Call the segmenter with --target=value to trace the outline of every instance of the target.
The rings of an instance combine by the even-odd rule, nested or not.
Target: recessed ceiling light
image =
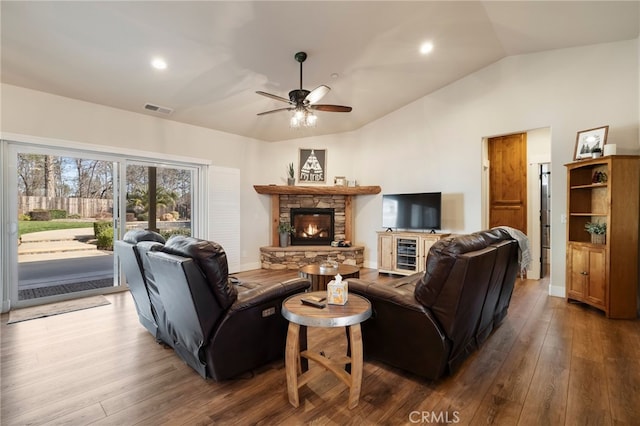
[[[152,67],[159,70],[163,70],[167,68],[167,64],[165,60],[161,58],[157,57],[159,58],[154,58],[151,63]]]
[[[433,49],[434,45],[430,42],[424,42],[420,47],[420,53],[424,55],[430,53]]]

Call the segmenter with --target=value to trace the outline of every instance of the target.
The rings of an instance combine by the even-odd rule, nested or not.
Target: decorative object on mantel
[[[617,145],[615,144],[608,144],[604,146],[604,150],[603,155],[605,156],[609,156],[616,155],[617,153]]]
[[[346,182],[346,178],[343,176],[335,176],[334,179],[334,185],[337,186],[345,186],[347,181]]]
[[[288,247],[289,243],[289,239],[290,235],[293,230],[293,229],[292,225],[288,222],[280,222],[278,226],[279,238],[280,247]]]
[[[326,159],[327,149],[299,149],[299,162],[300,166],[299,175],[299,181],[302,183],[324,183],[326,180]]]
[[[579,160],[591,158],[598,158],[593,156],[594,150],[599,149],[600,156],[603,148],[606,144],[609,125],[577,132],[574,160]]]
[[[606,223],[602,222],[586,222],[585,227],[586,231],[591,234],[591,242],[594,244],[606,244]]]
[[[295,183],[295,172],[293,163],[289,163],[288,167],[288,171],[287,184],[290,185],[294,185]]]

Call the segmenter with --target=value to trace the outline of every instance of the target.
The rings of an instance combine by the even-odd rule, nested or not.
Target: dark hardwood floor
[[[600,312],[547,295],[548,281],[518,280],[507,318],[478,352],[471,356],[456,375],[432,383],[366,359],[360,403],[353,411],[347,408],[348,391],[332,374],[323,375],[300,390],[301,405],[297,409],[288,404],[283,360],[236,379],[222,382],[205,381],[181,361],[172,351],[157,344],[149,333],[139,324],[131,296],[125,292],[106,296],[111,305],[8,325],[8,314],[2,314],[0,360],[1,376],[0,424],[5,425],[39,425],[44,424],[103,425],[296,424],[333,425],[415,424],[584,425],[638,425],[640,421],[640,321],[607,320]],[[309,348],[337,356],[345,353],[346,345],[343,329],[309,329]],[[296,272],[253,271],[236,275],[250,280],[277,281],[294,276]],[[364,279],[378,279],[377,271],[365,268],[360,275]]]

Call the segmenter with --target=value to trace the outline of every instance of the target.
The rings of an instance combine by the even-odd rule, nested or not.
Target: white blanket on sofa
[[[495,228],[502,229],[509,233],[509,235],[517,241],[519,246],[519,257],[520,273],[521,277],[525,276],[527,270],[531,263],[531,256],[529,240],[527,236],[521,231],[517,229],[511,227],[505,226],[500,226]]]

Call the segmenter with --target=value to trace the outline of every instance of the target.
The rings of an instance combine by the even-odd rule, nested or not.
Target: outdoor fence
[[[40,209],[47,210],[65,210],[68,215],[78,215],[82,218],[98,218],[111,215],[113,211],[113,200],[109,199],[76,198],[60,197],[29,196],[19,196],[18,207],[18,214],[29,214],[29,212]]]

